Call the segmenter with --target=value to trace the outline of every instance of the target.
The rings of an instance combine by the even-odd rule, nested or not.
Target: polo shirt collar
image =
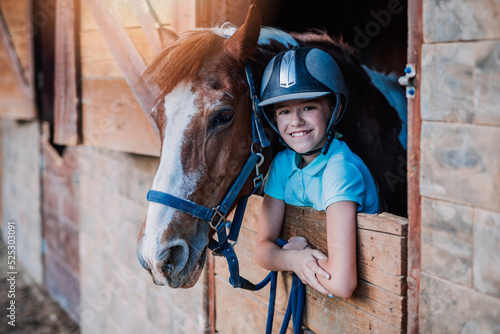
[[[328,162],[330,158],[335,152],[335,151],[339,149],[342,144],[342,142],[335,138],[334,138],[326,155],[321,154],[316,157],[311,163],[302,169],[302,172],[310,176],[314,176],[324,168]],[[301,169],[298,166],[301,160],[301,155],[293,151],[293,165],[290,174],[287,176],[289,177],[296,171]]]

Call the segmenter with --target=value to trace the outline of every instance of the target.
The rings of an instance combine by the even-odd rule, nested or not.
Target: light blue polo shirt
[[[267,194],[277,199],[283,200],[288,204],[298,206],[308,206],[320,211],[325,211],[328,206],[334,203],[342,201],[353,201],[357,203],[357,211],[364,213],[379,213],[380,209],[377,186],[368,168],[362,160],[350,150],[347,144],[337,139],[334,139],[326,155],[321,154],[301,170],[298,166],[301,160],[301,156],[290,149],[280,152],[273,161],[270,169],[264,191]]]

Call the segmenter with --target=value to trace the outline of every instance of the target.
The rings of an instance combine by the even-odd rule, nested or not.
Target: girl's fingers
[[[317,277],[322,277],[328,280],[330,279],[331,275],[325,270],[320,266],[316,264],[316,265],[311,268],[311,269]]]
[[[316,277],[312,277],[311,279],[308,279],[303,283],[307,284],[319,292],[324,295],[328,295],[331,293],[323,287],[319,282]]]
[[[316,259],[321,260],[327,259],[327,256],[321,252],[317,250],[312,250],[312,253],[311,253]]]

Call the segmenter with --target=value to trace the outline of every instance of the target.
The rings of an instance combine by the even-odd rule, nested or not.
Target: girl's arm
[[[327,209],[327,234],[328,256],[326,260],[320,259],[318,264],[331,274],[331,279],[327,280],[320,276],[317,276],[320,283],[334,295],[343,298],[350,298],[357,285],[356,250],[356,213],[357,203],[352,201],[342,201],[330,205]]]
[[[294,271],[303,282],[310,285],[321,293],[328,295],[330,293],[320,283],[316,277],[329,277],[329,274],[317,264],[319,259],[326,259],[326,256],[319,251],[310,249],[300,250],[285,250],[277,246],[276,242],[280,235],[285,211],[285,202],[274,198],[266,194],[262,203],[259,221],[257,240],[255,250],[255,260],[260,266],[269,270],[278,271]]]

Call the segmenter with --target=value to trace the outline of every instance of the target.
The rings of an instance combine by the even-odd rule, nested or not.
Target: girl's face
[[[307,99],[293,100],[277,103],[275,107],[277,125],[281,136],[289,146],[299,154],[323,147],[326,141],[326,130],[333,110],[328,97],[324,96],[316,99]]]

